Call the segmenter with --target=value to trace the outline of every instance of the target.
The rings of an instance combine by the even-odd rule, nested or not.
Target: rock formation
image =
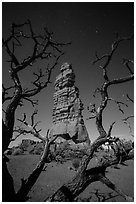
[[[82,112],[83,108],[83,104],[79,96],[79,89],[74,85],[75,83],[75,75],[71,65],[67,64],[69,63],[64,63],[61,67],[60,71],[62,72],[56,77],[55,84],[55,92],[53,96],[54,103],[53,110],[53,126],[50,132],[51,137],[57,135],[58,135],[62,138],[68,140],[72,139],[75,143],[80,143],[84,142],[86,143],[90,143],[90,142],[87,130],[84,124]]]

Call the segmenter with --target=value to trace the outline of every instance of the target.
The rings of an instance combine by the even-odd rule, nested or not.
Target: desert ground
[[[70,160],[62,163],[53,162],[46,164],[47,168],[42,172],[36,183],[33,187],[29,193],[28,202],[41,202],[54,192],[63,184],[73,177],[76,172],[70,168],[72,166],[72,162]],[[21,178],[27,178],[28,176],[36,165],[41,156],[37,155],[21,155],[15,156],[11,155],[13,156],[9,156],[10,161],[8,163],[8,168],[10,172],[14,179],[15,189],[17,191],[21,184]],[[115,168],[111,167],[107,169],[107,177],[111,179],[124,193],[130,196],[134,196],[134,164],[133,160],[125,162],[126,165],[119,165]],[[99,182],[95,182],[88,186],[85,190],[75,201],[92,201],[96,202],[100,201],[113,202],[126,202],[123,198],[101,183]],[[94,165],[95,159],[88,165]]]

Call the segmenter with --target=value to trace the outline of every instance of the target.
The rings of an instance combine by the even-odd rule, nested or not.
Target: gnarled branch
[[[49,142],[48,138],[49,130],[48,130],[45,138],[47,139],[45,140],[44,141],[45,145],[44,148],[43,153],[40,160],[33,171],[29,176],[27,179],[23,180],[22,184],[16,195],[16,201],[21,202],[23,202],[27,200],[27,195],[37,180],[43,169],[47,159],[49,151],[50,146],[52,142],[52,141]]]

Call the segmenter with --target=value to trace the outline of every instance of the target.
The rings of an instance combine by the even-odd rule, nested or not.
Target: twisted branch
[[[29,176],[27,179],[22,179],[22,183],[20,188],[16,194],[16,201],[21,202],[23,202],[27,200],[27,196],[29,192],[37,180],[43,169],[43,167],[45,170],[45,166],[44,168],[47,159],[49,151],[50,146],[54,141],[57,138],[55,138],[50,141],[49,140],[48,138],[49,134],[49,130],[48,130],[45,138],[44,139],[41,137],[44,142],[44,148],[43,153],[40,160],[33,171]]]

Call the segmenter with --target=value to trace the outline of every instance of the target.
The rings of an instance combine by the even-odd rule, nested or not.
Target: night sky
[[[100,64],[92,65],[92,62],[95,58],[95,51],[102,55],[108,52],[115,37],[116,32],[123,37],[132,35],[134,31],[134,12],[133,3],[113,3],[111,2],[107,3],[87,2],[89,3],[75,2],[77,3],[71,2],[65,3],[55,2],[49,3],[45,2],[41,3],[10,3],[3,3],[2,20],[2,32],[4,38],[8,36],[10,26],[12,22],[18,23],[22,23],[29,19],[30,19],[36,32],[41,32],[42,26],[46,26],[53,31],[56,40],[66,42],[72,42],[72,44],[64,48],[65,54],[60,60],[58,65],[54,71],[51,80],[53,83],[34,98],[39,99],[38,112],[37,120],[43,121],[39,126],[42,130],[43,135],[46,133],[47,129],[51,127],[52,123],[52,117],[53,97],[54,89],[53,85],[55,78],[59,73],[60,66],[64,62],[72,63],[72,65],[76,75],[76,85],[79,89],[81,99],[84,104],[84,120],[91,140],[94,140],[98,135],[95,125],[95,121],[86,119],[89,115],[87,108],[90,102],[94,104],[93,91],[98,87],[100,87],[103,81],[102,74],[102,70],[98,68]],[[130,139],[132,139],[132,136],[130,136],[128,127],[120,120],[133,113],[133,105],[130,101],[128,108],[124,107],[125,114],[123,115],[118,110],[117,106],[112,101],[107,107],[107,109],[104,113],[104,126],[107,131],[108,128],[113,121],[117,121],[113,130],[112,134],[118,136]],[[133,40],[128,42],[124,42],[117,51],[109,67],[109,75],[111,79],[114,78],[126,76],[130,73],[128,71],[122,64],[122,57],[133,60]],[[125,84],[115,86],[109,89],[110,97],[114,98],[114,99],[126,102],[126,94],[127,92],[132,99],[134,90],[132,81]],[[7,56],[5,52],[3,52],[3,83],[10,85],[10,80],[8,74],[8,63],[6,62]],[[31,114],[32,109],[30,103],[25,103],[25,106],[17,109],[17,117],[20,117],[20,113],[25,113]],[[24,87],[29,84],[31,77],[30,73],[22,72],[22,82]],[[23,56],[21,50],[18,55]],[[40,67],[45,65],[39,64]],[[100,100],[96,100],[97,104]],[[132,128],[133,126],[133,120],[132,122]],[[17,142],[21,139],[20,137]]]

